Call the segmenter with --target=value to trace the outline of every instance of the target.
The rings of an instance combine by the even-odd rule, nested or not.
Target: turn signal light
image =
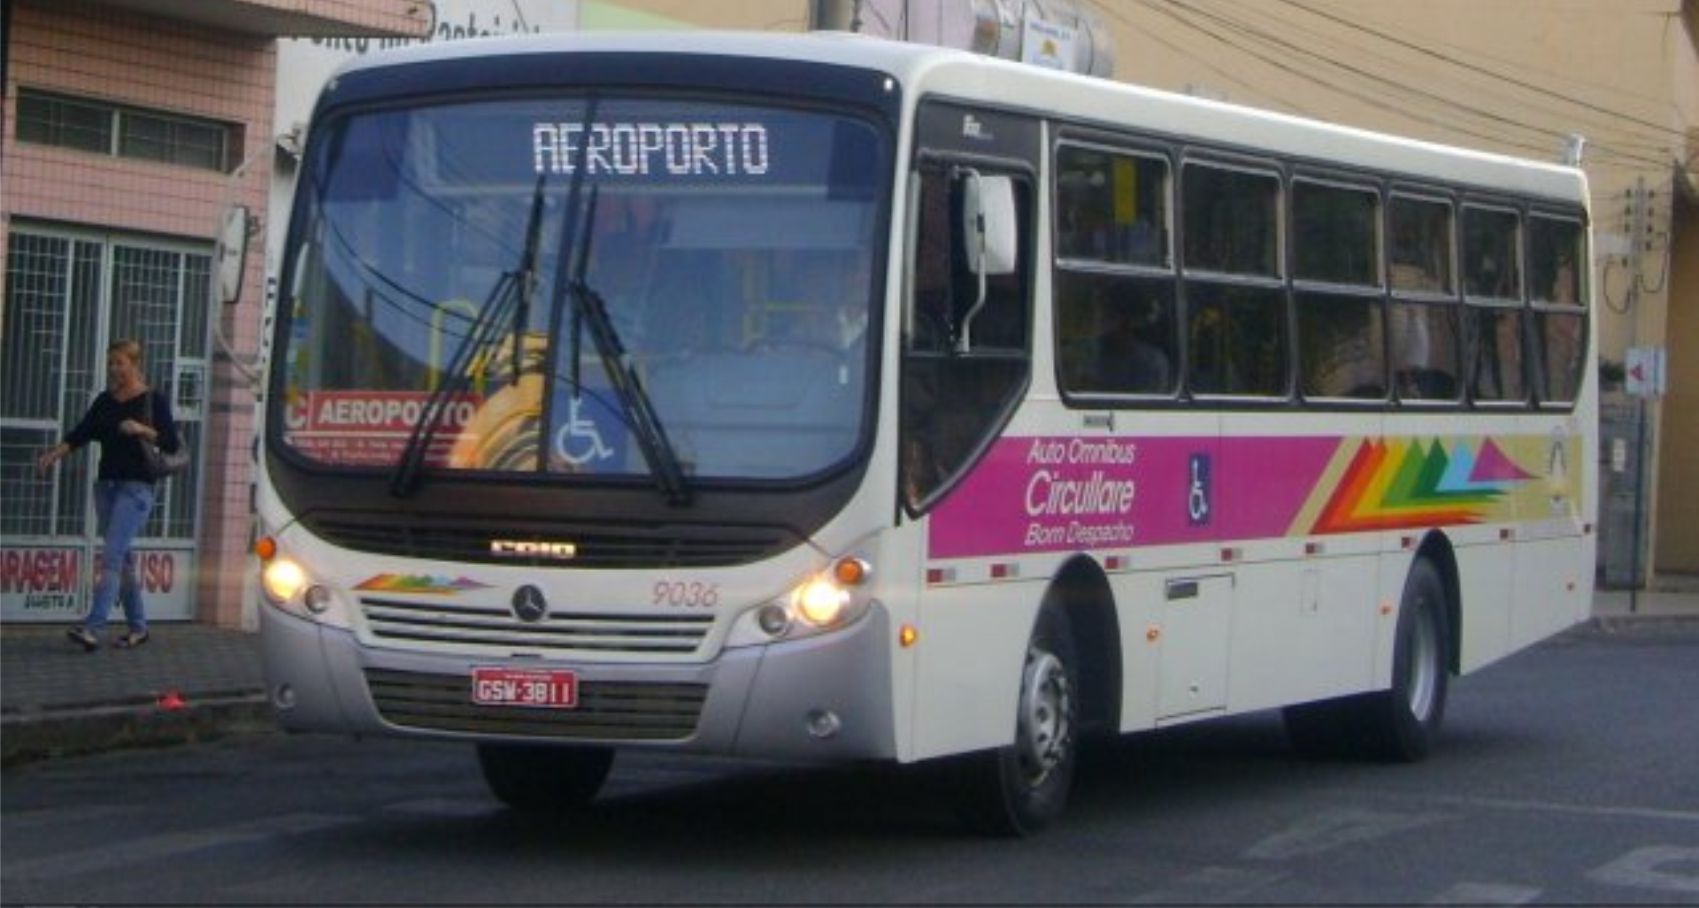
[[[838,560],[833,566],[832,571],[834,579],[842,586],[853,587],[861,585],[868,577],[871,569],[869,564],[862,559],[851,557],[846,557]]]
[[[278,550],[276,541],[271,536],[262,536],[254,543],[253,552],[260,560],[268,562],[276,556]]]

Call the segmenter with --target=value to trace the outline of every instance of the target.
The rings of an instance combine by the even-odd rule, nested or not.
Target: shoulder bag
[[[156,442],[138,437],[147,471],[154,480],[159,480],[183,471],[189,465],[190,457],[186,444],[179,438],[178,450],[170,453],[164,452]],[[153,396],[156,392],[151,389],[148,393],[149,398],[146,404],[144,424],[152,428]]]

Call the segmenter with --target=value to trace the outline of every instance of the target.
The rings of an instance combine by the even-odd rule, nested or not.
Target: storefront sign
[[[100,550],[66,545],[8,546],[0,549],[0,618],[8,622],[75,622],[86,614],[100,560]],[[136,575],[150,619],[191,619],[196,557],[191,550],[146,547],[135,549]],[[122,622],[122,612],[115,604],[110,620]]]

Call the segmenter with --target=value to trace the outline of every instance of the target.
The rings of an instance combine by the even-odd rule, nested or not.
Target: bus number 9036
[[[695,582],[671,581],[660,581],[654,584],[652,604],[679,607],[701,607],[706,608],[715,606],[719,600],[718,584]]]

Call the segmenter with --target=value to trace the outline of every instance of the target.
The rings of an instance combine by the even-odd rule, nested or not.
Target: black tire
[[[1060,608],[1048,607],[1041,612],[1026,650],[1018,703],[1016,741],[1008,746],[962,757],[958,781],[962,818],[977,832],[1014,838],[1036,833],[1059,817],[1065,808],[1076,768],[1079,712],[1078,662],[1066,615]]]
[[[1424,759],[1431,751],[1442,725],[1448,690],[1450,636],[1443,579],[1435,565],[1422,558],[1413,565],[1403,593],[1395,641],[1392,689],[1368,696],[1365,702],[1367,726],[1367,756],[1385,761],[1412,762]]]
[[[1448,692],[1450,640],[1444,586],[1439,570],[1424,557],[1413,564],[1403,592],[1395,637],[1392,685],[1388,690],[1287,708],[1283,714],[1288,737],[1297,751],[1308,757],[1364,758],[1389,762],[1417,762],[1429,755],[1440,731]]]
[[[509,808],[527,814],[557,814],[583,808],[595,797],[610,771],[614,754],[610,749],[540,745],[484,743],[477,745],[478,760],[487,785],[492,793]]]

